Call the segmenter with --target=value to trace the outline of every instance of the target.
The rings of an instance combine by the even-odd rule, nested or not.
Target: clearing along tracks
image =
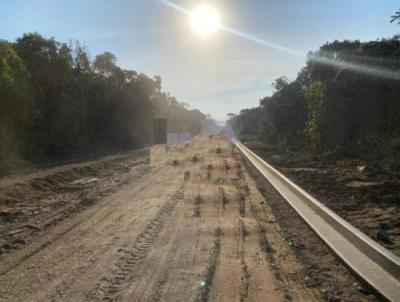
[[[230,301],[320,301],[326,298],[322,287],[308,285],[304,276],[305,264],[298,261],[290,243],[285,238],[268,203],[241,163],[239,154],[231,148],[229,140],[223,136],[217,135],[210,137],[197,137],[190,144],[168,147],[154,147],[150,153],[150,161],[144,153],[140,158],[125,156],[117,161],[123,168],[83,180],[71,179],[67,188],[55,186],[54,192],[41,197],[50,200],[61,200],[62,207],[36,207],[34,217],[47,217],[42,221],[48,221],[53,209],[59,214],[57,221],[35,225],[39,230],[35,233],[25,234],[24,243],[9,249],[0,256],[0,301]],[[2,222],[1,228],[14,234],[19,222],[17,218]],[[351,299],[359,301],[372,301],[374,297],[365,297],[352,288],[347,290],[352,293]],[[63,205],[68,199],[79,206],[84,199],[84,209],[67,210]],[[346,288],[346,282],[353,282],[352,277],[343,269],[344,277],[334,286]],[[97,195],[89,190],[96,190],[100,187],[112,188]],[[17,195],[20,186],[13,184],[12,191]],[[83,186],[87,192],[72,194],[70,190],[79,193]],[[111,175],[118,174],[116,181]],[[79,183],[78,188],[71,185]],[[47,174],[47,180],[53,177]]]

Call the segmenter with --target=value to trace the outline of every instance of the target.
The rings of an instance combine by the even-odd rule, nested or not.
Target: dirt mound
[[[2,188],[0,195],[0,254],[7,253],[22,246],[32,240],[32,236],[37,233],[73,214],[93,205],[102,197],[128,182],[135,174],[130,173],[132,169],[137,168],[137,177],[148,169],[148,151],[138,151],[131,154],[91,163],[90,165],[75,167],[24,182],[18,182]]]

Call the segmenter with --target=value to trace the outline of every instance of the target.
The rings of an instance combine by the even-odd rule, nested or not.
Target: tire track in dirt
[[[152,284],[151,280],[148,280],[149,282],[146,287],[151,287],[152,294],[144,301],[157,302],[162,301],[167,290],[170,285],[171,287],[171,280],[173,277],[175,267],[179,267],[179,264],[176,260],[176,258],[179,253],[178,249],[182,248],[178,243],[179,239],[175,237],[179,234],[172,228],[166,228],[163,232],[165,237],[159,241],[168,241],[168,250],[162,270],[156,275],[156,281]],[[157,261],[153,257],[148,261]],[[177,226],[180,223],[176,223]],[[169,237],[172,235],[172,238]]]
[[[249,194],[248,199],[248,203],[250,206],[250,211],[255,220],[261,254],[268,264],[271,272],[272,272],[279,288],[283,294],[283,301],[318,301],[320,298],[315,291],[306,287],[303,281],[301,274],[302,266],[291,251],[291,246],[282,235],[282,231],[277,223],[277,220],[270,210],[269,205],[270,199],[265,200],[258,190],[254,180],[248,177]]]
[[[258,225],[259,243],[262,251],[269,264],[271,271],[274,273],[276,280],[282,284],[281,287],[284,294],[284,301],[286,302],[293,301],[296,294],[297,289],[293,286],[293,282],[289,277],[285,275],[285,271],[282,267],[281,261],[275,256],[276,252],[267,235],[268,232],[263,223],[256,208],[252,204],[251,210],[256,219]]]
[[[239,219],[239,238],[238,255],[240,258],[241,270],[242,278],[241,276],[242,285],[240,297],[240,302],[244,302],[247,300],[249,289],[249,283],[250,275],[247,264],[246,263],[244,247],[247,234],[247,229],[246,231],[245,225],[242,219]]]
[[[151,302],[160,302],[166,289],[166,287],[168,279],[168,275],[167,270],[161,274],[160,278],[157,283],[155,287],[153,296],[148,300]]]
[[[30,276],[34,278],[37,273],[36,267],[42,267],[41,271],[46,272],[45,276],[30,283],[33,301],[81,301],[88,289],[92,288],[97,280],[96,276],[101,276],[106,269],[102,263],[107,263],[120,238],[112,234],[118,229],[126,229],[132,223],[130,217],[136,217],[135,213],[147,211],[148,207],[145,192],[154,192],[152,186],[162,180],[170,169],[155,169],[131,190],[127,188],[120,194],[110,196],[95,207],[72,220],[60,230],[56,230],[53,235],[44,237],[33,249],[34,254],[30,254],[31,249],[23,253],[28,256],[22,261],[12,261],[18,265],[13,267],[14,271],[0,278],[0,283],[4,282],[4,297],[10,297],[2,301],[26,301],[24,297],[19,300],[15,298],[27,292],[21,290],[24,283]],[[93,244],[89,237],[93,233],[102,236],[98,244]],[[53,247],[63,246],[62,240],[71,248],[61,249],[55,256]],[[13,284],[13,278],[23,271],[24,278]],[[120,207],[124,209],[124,216],[118,215]],[[46,277],[47,272],[52,274],[51,279]],[[82,287],[82,284],[90,283],[89,287]],[[139,202],[129,202],[137,198]],[[76,239],[78,248],[74,248]],[[73,223],[73,228],[68,227]],[[42,241],[47,246],[42,246]],[[79,242],[84,244],[79,246]]]
[[[185,149],[181,146],[167,150],[156,148],[152,150],[151,169],[135,181],[80,214],[48,230],[52,232],[29,248],[30,252],[45,241],[52,242],[49,246],[8,274],[0,277],[0,301],[74,301],[99,302],[105,301],[194,302],[243,302],[284,301],[284,286],[289,287],[290,292],[296,292],[297,288],[291,281],[285,284],[276,279],[274,271],[260,245],[260,224],[265,227],[270,245],[277,251],[275,255],[277,261],[286,259],[288,253],[277,244],[280,232],[271,228],[265,206],[266,201],[256,189],[252,180],[246,181],[248,173],[231,154],[229,141],[221,139],[214,143],[220,149],[219,153],[204,142],[205,138],[192,141],[193,146]],[[281,261],[288,274],[283,273],[283,277],[289,276],[293,270],[291,261]],[[55,242],[51,239],[78,222],[82,222],[73,230],[64,234]],[[315,301],[312,299],[297,299],[295,294],[292,301]],[[23,254],[16,252],[19,258],[8,263],[17,263]],[[188,170],[192,177],[184,177]],[[178,165],[172,164],[176,160]]]
[[[162,229],[166,221],[175,208],[178,202],[184,199],[182,189],[179,189],[158,212],[154,218],[147,224],[144,230],[140,233],[131,247],[122,248],[118,251],[120,254],[110,274],[104,276],[94,289],[87,296],[88,302],[93,299],[101,301],[115,301],[119,299],[119,292],[129,285],[129,281],[133,277],[132,274],[135,268],[148,254],[151,244],[155,241]]]
[[[65,280],[61,284],[57,285],[56,290],[57,293],[53,294],[50,298],[45,298],[55,302],[60,292],[63,293],[71,290],[70,288],[74,286],[81,278],[85,278],[89,274],[93,274],[92,269],[100,265],[101,262],[105,261],[109,253],[114,247],[118,243],[119,237],[113,236],[112,243],[100,247],[96,254],[96,258],[91,260],[90,262],[85,262],[85,265],[78,267],[75,269],[68,272]],[[147,195],[138,195],[149,189],[155,182],[160,180],[163,176],[167,174],[168,169],[162,173],[155,173],[160,172],[157,168],[148,180],[143,184],[137,187],[129,196],[142,196],[139,198],[145,199]],[[133,210],[130,208],[126,208],[124,213],[113,219],[114,220],[120,222],[124,221],[126,216]],[[129,223],[119,225],[120,228],[125,229],[131,228],[136,221],[135,217],[127,222]],[[135,205],[135,210],[138,212],[144,211],[146,207],[146,202],[139,205]],[[98,221],[97,223],[107,219],[107,218],[114,213],[111,211]],[[105,229],[109,228],[113,229],[109,224]]]
[[[86,215],[83,215],[71,225],[52,236],[48,239],[38,245],[34,248],[29,249],[29,251],[24,252],[21,257],[15,256],[18,261],[14,261],[12,265],[5,265],[5,269],[0,272],[0,277],[4,276],[20,266],[28,260],[37,254],[49,247],[50,245],[55,244],[60,240],[64,238],[67,234],[73,231],[83,223],[87,222],[87,218]],[[161,177],[161,174],[155,174],[155,176],[151,177],[148,182],[147,182],[135,189],[132,195],[134,195],[144,190],[153,184],[154,181]],[[105,209],[108,210],[102,218],[97,220],[97,224],[107,219],[114,212],[109,210],[106,204],[103,205],[107,208],[98,207],[92,209],[91,216],[93,216],[97,213]]]
[[[159,236],[152,246],[149,255],[137,267],[134,272],[135,276],[131,281],[129,287],[121,293],[121,301],[137,301],[135,302],[148,301],[154,302],[161,301],[193,301],[197,293],[199,280],[203,274],[204,266],[197,262],[199,237],[201,233],[199,229],[202,218],[197,218],[193,217],[193,202],[198,195],[197,185],[190,183],[186,183],[184,189],[185,201],[178,204],[173,213],[173,217],[168,220]],[[205,256],[204,260],[208,260],[208,254],[207,250],[202,250],[201,254]],[[213,239],[211,243],[210,248],[213,244]]]
[[[214,245],[210,253],[209,265],[205,274],[204,278],[201,283],[201,288],[194,302],[208,302],[210,297],[209,297],[211,289],[213,285],[218,264],[221,248],[221,238],[223,235],[222,229],[218,227],[214,233],[215,238]]]

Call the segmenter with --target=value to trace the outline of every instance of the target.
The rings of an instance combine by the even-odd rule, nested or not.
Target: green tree
[[[31,89],[29,81],[29,75],[21,59],[9,43],[0,40],[0,161],[11,155],[15,155],[20,152],[27,134],[26,129],[30,126],[33,106],[32,102]]]
[[[125,70],[116,65],[116,57],[108,52],[98,55],[91,63],[88,49],[77,42],[72,46],[56,41],[52,38],[48,39],[36,33],[29,33],[24,35],[13,44],[1,42],[0,57],[0,132],[1,154],[5,154],[4,150],[15,149],[17,141],[24,141],[23,153],[27,159],[36,160],[66,159],[88,152],[107,152],[151,144],[153,121],[154,117],[168,117],[171,131],[199,133],[207,120],[206,116],[197,110],[191,110],[188,105],[180,102],[162,90],[162,82],[159,76],[152,78],[131,70]]]
[[[117,67],[116,66],[116,58],[112,53],[108,52],[103,52],[105,53],[96,56],[94,63],[94,67],[95,71],[105,76],[110,76],[114,71]]]
[[[324,116],[322,112],[324,99],[325,89],[323,82],[319,81],[315,81],[308,86],[306,90],[306,95],[308,103],[308,110],[309,114],[306,126],[306,132],[313,146],[317,149],[322,148],[323,144]]]
[[[298,81],[289,82],[285,77],[277,79],[273,84],[275,90],[272,96],[262,99],[260,103],[264,113],[264,138],[271,142],[287,145],[302,145],[304,142],[304,137],[302,129],[304,129],[307,117],[307,105],[303,89]]]

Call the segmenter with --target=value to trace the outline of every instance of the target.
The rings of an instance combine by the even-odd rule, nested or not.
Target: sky
[[[400,26],[390,22],[390,18],[400,6],[400,0],[301,0],[292,1],[272,0],[175,0],[176,4],[190,11],[200,4],[206,2],[216,8],[220,14],[223,25],[264,41],[278,45],[291,50],[299,55],[265,46],[221,30],[206,38],[193,33],[188,16],[167,6],[158,0],[0,0],[0,39],[13,41],[27,32],[37,32],[46,37],[52,37],[61,42],[79,40],[88,47],[92,58],[106,50],[116,54],[118,66],[145,73],[150,76],[162,76],[163,88],[180,101],[211,115],[218,120],[225,120],[228,113],[237,113],[242,109],[257,106],[261,98],[272,93],[272,82],[277,78],[283,76],[293,80],[305,63],[307,53],[329,41],[346,39],[368,41],[400,34]]]

